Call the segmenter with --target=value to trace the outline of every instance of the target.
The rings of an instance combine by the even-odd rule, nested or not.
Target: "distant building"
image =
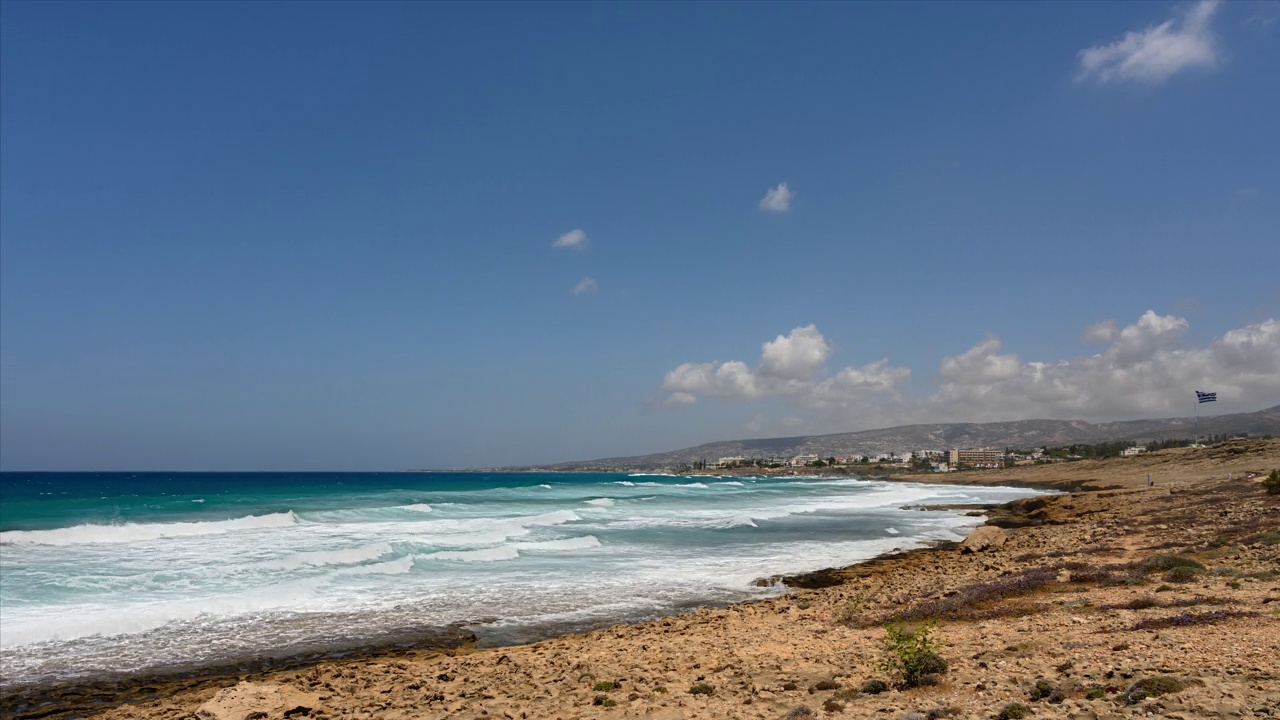
[[[1133,446],[1121,450],[1120,455],[1122,457],[1130,457],[1145,453],[1147,451],[1146,447],[1140,446]]]
[[[1002,467],[1004,456],[1002,451],[987,448],[977,449],[957,449],[950,449],[949,456],[949,465],[953,468],[967,467],[982,468]]]
[[[797,467],[806,466],[819,460],[819,455],[814,454],[795,455],[790,461],[790,465],[793,467]]]

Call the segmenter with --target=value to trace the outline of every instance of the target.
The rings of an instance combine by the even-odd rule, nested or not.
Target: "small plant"
[[[887,627],[884,645],[887,656],[879,665],[880,669],[898,677],[903,687],[916,687],[922,684],[923,676],[945,673],[948,667],[947,662],[936,651],[937,645],[930,635],[935,625],[930,620],[911,631],[899,624],[891,624]]]
[[[691,686],[688,692],[694,695],[710,695],[714,694],[714,687],[705,683],[700,683]]]
[[[1101,699],[1106,696],[1106,692],[1104,688],[1095,686],[1088,689],[1085,694],[1085,699],[1092,700]]]
[[[1176,589],[1171,586],[1166,584],[1162,584],[1155,589],[1155,592],[1159,593],[1172,591]]]
[[[1031,712],[1031,708],[1023,703],[1013,702],[1003,707],[997,717],[998,720],[1020,720],[1027,717]]]
[[[617,689],[617,683],[610,681],[602,681],[596,683],[593,687],[593,691],[600,692],[608,692]]]
[[[1159,601],[1151,595],[1145,595],[1136,598],[1125,604],[1118,606],[1127,609],[1136,610],[1152,608],[1159,605]]]
[[[1268,495],[1280,495],[1280,469],[1274,469],[1262,483],[1262,484]]]
[[[840,684],[832,680],[821,680],[812,687],[812,690],[817,691],[835,690],[841,688]]]
[[[1158,554],[1148,558],[1141,563],[1141,567],[1150,571],[1157,571],[1161,570],[1168,571],[1180,567],[1185,567],[1200,571],[1206,570],[1204,565],[1192,558],[1179,555],[1163,554]]]
[[[615,701],[604,695],[596,695],[592,702],[592,706],[598,706],[611,707],[617,704]]]
[[[1053,693],[1055,689],[1052,683],[1044,679],[1039,679],[1036,682],[1030,694],[1030,700],[1037,701],[1049,698]]]
[[[799,705],[788,711],[783,717],[788,720],[797,720],[816,717],[816,713],[806,705]]]
[[[1200,572],[1193,567],[1185,566],[1177,566],[1167,571],[1163,577],[1166,582],[1181,583],[1186,583],[1194,581]]]
[[[844,711],[844,705],[833,699],[828,699],[823,702],[822,708],[825,712],[832,713],[838,713]]]
[[[1126,703],[1131,705],[1136,704],[1149,697],[1155,697],[1180,691],[1186,688],[1186,684],[1176,678],[1165,676],[1157,676],[1136,681],[1125,692],[1123,697]]]
[[[855,688],[844,688],[835,692],[832,697],[837,700],[849,701],[856,699],[859,694],[859,690]]]
[[[883,681],[876,679],[867,679],[862,685],[860,689],[861,693],[872,695],[883,693],[888,690],[888,685]]]
[[[838,615],[837,622],[846,625],[853,625],[863,614],[867,604],[867,590],[861,590],[852,598],[847,600]]]
[[[662,694],[666,694],[670,691],[664,686],[657,686],[653,688],[653,692]]]

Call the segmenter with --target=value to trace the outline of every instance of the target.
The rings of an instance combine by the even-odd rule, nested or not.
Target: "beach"
[[[1011,703],[1025,704],[1035,717],[1094,718],[1153,716],[1177,718],[1276,717],[1280,708],[1280,497],[1264,494],[1260,476],[1280,465],[1280,441],[1235,441],[1224,446],[1166,451],[1146,457],[950,475],[944,481],[980,484],[1014,482],[1076,490],[969,510],[983,513],[1003,545],[966,553],[954,542],[889,555],[843,568],[788,577],[789,594],[505,647],[477,648],[462,635],[453,649],[407,647],[268,670],[236,669],[119,685],[90,685],[37,695],[7,695],[0,709],[9,717],[199,718],[583,718],[610,717],[686,718],[993,718]],[[927,621],[947,668],[919,687],[895,688],[901,678],[884,669],[886,628],[894,620]],[[869,678],[885,682],[885,692],[863,692]]]

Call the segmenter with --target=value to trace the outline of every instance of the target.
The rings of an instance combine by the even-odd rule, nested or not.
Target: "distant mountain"
[[[872,455],[905,451],[987,447],[1000,448],[1027,448],[1122,440],[1143,441],[1192,438],[1195,420],[1183,417],[1115,422],[1095,424],[1082,421],[1040,420],[982,423],[922,424],[849,433],[781,438],[714,442],[676,451],[639,456],[568,462],[549,465],[502,468],[508,470],[586,471],[663,471],[702,460],[713,462],[722,457],[791,457],[802,453],[822,456]],[[1271,435],[1280,436],[1280,409],[1279,405],[1257,412],[1201,417],[1198,426],[1200,435],[1247,433],[1251,436]]]

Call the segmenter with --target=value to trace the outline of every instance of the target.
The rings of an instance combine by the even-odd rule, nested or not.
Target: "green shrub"
[[[1171,586],[1166,584],[1162,584],[1155,589],[1155,592],[1159,593],[1172,591],[1176,589]]]
[[[1280,469],[1276,469],[1271,472],[1262,484],[1268,495],[1280,495]]]
[[[597,706],[611,707],[617,705],[616,701],[613,700],[604,695],[598,695],[592,700],[592,705]]]
[[[910,631],[901,624],[890,624],[886,629],[884,644],[887,657],[879,665],[880,669],[897,677],[903,687],[918,687],[924,676],[945,673],[948,667],[947,662],[936,651],[937,646],[931,635],[934,626],[933,621],[929,621]]]
[[[841,688],[840,684],[832,680],[822,680],[815,684],[812,689],[815,691],[820,691],[835,690]]]
[[[1106,696],[1106,692],[1104,688],[1095,686],[1088,689],[1085,694],[1085,699],[1092,700],[1101,699]]]
[[[667,694],[669,690],[664,686],[657,686],[653,688],[654,693]]]
[[[1187,686],[1183,682],[1175,678],[1166,676],[1157,676],[1157,677],[1141,679],[1132,684],[1124,694],[1125,703],[1133,705],[1149,697],[1155,697],[1183,690]]]
[[[1200,572],[1196,569],[1189,566],[1177,566],[1169,570],[1164,574],[1163,578],[1166,582],[1179,583],[1186,583],[1194,581]]]
[[[859,695],[859,690],[855,688],[844,688],[835,692],[832,697],[837,700],[842,700],[847,701],[855,699]]]
[[[602,681],[596,683],[593,687],[593,691],[600,692],[608,692],[617,689],[617,684],[611,681]]]
[[[1031,712],[1031,708],[1023,703],[1013,702],[1003,707],[997,717],[1000,720],[1020,720],[1028,716]]]
[[[878,679],[867,679],[860,688],[860,692],[873,695],[882,693],[888,690],[888,684]]]
[[[689,694],[700,695],[711,695],[715,692],[713,686],[705,683],[700,683],[692,686],[689,690]]]
[[[1039,678],[1036,682],[1030,694],[1030,699],[1036,701],[1049,698],[1053,694],[1055,687],[1047,680]]]

